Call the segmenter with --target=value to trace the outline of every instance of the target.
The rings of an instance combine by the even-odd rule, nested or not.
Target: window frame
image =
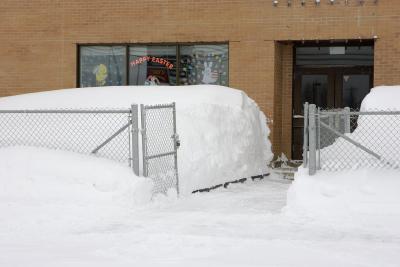
[[[126,72],[126,77],[125,86],[129,86],[129,47],[132,46],[176,46],[176,86],[182,86],[180,83],[180,79],[179,75],[180,71],[180,50],[181,46],[200,45],[227,45],[228,65],[228,72],[227,85],[224,86],[229,86],[230,82],[230,76],[229,74],[230,70],[229,66],[230,52],[230,48],[229,41],[222,42],[178,42],[148,43],[81,43],[77,44],[77,62],[76,88],[81,88],[81,48],[89,46],[121,46],[125,47],[126,64],[125,68]]]

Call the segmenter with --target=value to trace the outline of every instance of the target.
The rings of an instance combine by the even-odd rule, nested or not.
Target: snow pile
[[[343,168],[335,172],[319,170],[315,176],[309,176],[307,169],[300,168],[288,193],[287,205],[285,209],[286,214],[311,218],[316,221],[328,222],[339,227],[350,227],[358,229],[371,228],[391,234],[400,232],[400,173],[398,168],[394,168],[399,161],[400,145],[398,134],[400,131],[400,115],[359,115],[357,127],[353,133],[347,134],[350,138],[359,142],[376,153],[383,156],[383,160],[379,162],[375,158],[359,149],[349,142],[339,138],[331,145],[321,150],[321,163],[323,168],[331,163],[331,167],[341,167],[343,162],[354,169],[345,171]],[[362,111],[393,110],[400,110],[400,102],[396,99],[400,98],[400,86],[392,86],[390,87],[379,87],[372,89],[371,93],[367,95],[362,104]]]
[[[151,198],[153,185],[151,179],[136,177],[131,169],[115,162],[105,159],[69,152],[29,147],[10,147],[0,149],[0,202],[10,201],[14,202],[43,204],[50,203],[66,203],[80,205],[86,205],[130,207],[133,205],[147,203]]]
[[[0,98],[0,109],[30,109],[95,108],[129,108],[133,103],[140,104],[159,104],[176,102],[177,116],[177,130],[181,140],[181,146],[178,152],[178,161],[180,184],[180,192],[188,194],[194,190],[204,188],[245,177],[262,174],[268,172],[267,165],[272,158],[271,145],[268,139],[269,130],[266,124],[266,118],[254,101],[249,98],[244,92],[226,87],[210,85],[203,85],[199,86],[181,86],[177,87],[161,86],[150,86],[146,87],[128,86],[69,89]]]
[[[394,111],[395,110],[400,111],[400,105],[399,101],[400,97],[400,86],[378,86],[371,89],[371,92],[366,96],[362,102],[361,111],[376,110],[390,110]]]
[[[342,161],[347,157],[351,161],[345,166],[353,168],[366,167],[399,168],[400,164],[399,154],[400,152],[400,140],[398,136],[400,132],[400,115],[360,115],[357,120],[357,127],[352,133],[346,134],[347,136],[368,148],[383,158],[378,160],[370,154],[362,150],[357,148],[352,144],[342,138],[337,138],[333,144],[321,150],[321,166],[330,169],[339,169],[342,165],[337,162]],[[372,89],[362,102],[361,111],[400,111],[400,102],[396,99],[400,99],[400,86],[381,86]],[[330,134],[327,130],[323,130],[321,139]]]
[[[310,218],[317,222],[327,223],[341,227],[346,227],[364,229],[373,229],[393,233],[400,233],[400,172],[393,170],[356,170],[337,172],[334,173],[321,171],[313,176],[309,176],[307,169],[301,168],[295,175],[295,179],[288,191],[287,200],[287,205],[284,210],[287,215]]]
[[[85,231],[85,229],[93,229],[104,222],[109,222],[126,215],[136,206],[141,206],[151,200],[152,196],[153,183],[151,179],[136,177],[129,168],[110,160],[70,152],[28,147],[11,147],[0,149],[0,207],[1,217],[0,224],[3,231],[11,235],[14,239],[21,235],[30,235],[36,231],[45,236],[50,232],[55,233]]]

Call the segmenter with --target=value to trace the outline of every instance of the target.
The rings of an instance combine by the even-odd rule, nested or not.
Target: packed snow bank
[[[308,176],[308,169],[301,168],[295,176],[295,180],[289,190],[287,204],[286,213],[310,217],[318,221],[330,222],[339,226],[361,226],[379,228],[392,232],[400,233],[400,173],[398,168],[392,168],[398,166],[399,161],[400,145],[398,135],[400,131],[400,121],[398,115],[360,115],[357,120],[357,128],[351,133],[345,134],[349,137],[383,157],[380,161],[342,138],[337,138],[333,144],[321,150],[321,167],[335,172],[320,170],[313,176]],[[400,110],[400,86],[383,86],[372,89],[362,102],[362,111],[375,111]]]
[[[24,204],[28,203],[41,205],[46,204],[76,205],[81,206],[92,205],[100,207],[105,206],[127,208],[148,202],[151,198],[153,185],[151,179],[136,177],[129,168],[112,161],[85,155],[69,152],[29,147],[10,147],[0,149],[0,202],[16,202]]]
[[[268,139],[269,132],[265,116],[260,110],[256,103],[252,100],[242,91],[220,86],[206,85],[199,86],[181,86],[177,87],[159,86],[142,87],[138,86],[128,86],[89,88],[69,89],[0,98],[0,109],[36,109],[89,108],[129,108],[133,103],[142,104],[158,104],[176,102],[177,114],[177,128],[181,141],[181,146],[178,152],[178,163],[180,183],[180,192],[189,193],[194,190],[204,188],[245,177],[262,174],[268,172],[267,165],[272,158],[271,145]]]
[[[320,171],[315,176],[308,176],[308,169],[300,168],[287,194],[287,205],[284,210],[287,215],[311,218],[317,222],[331,223],[339,227],[370,228],[374,228],[393,233],[400,233],[400,175],[398,171],[392,170],[380,170],[368,169],[336,172],[336,173]]]
[[[344,168],[350,169],[355,168],[374,167],[378,168],[399,168],[400,164],[400,160],[399,156],[400,150],[400,139],[397,137],[400,132],[400,115],[361,115],[357,117],[357,128],[351,133],[345,134],[350,138],[359,143],[381,156],[381,160],[366,152],[356,147],[348,141],[342,138],[337,138],[332,145],[326,147],[321,150],[321,165],[322,169],[337,170]],[[361,111],[400,111],[400,86],[381,86],[371,89],[371,91],[364,99],[361,106]],[[321,132],[321,139],[334,135],[324,128]]]
[[[375,110],[400,110],[400,101],[399,103],[400,95],[400,86],[377,86],[379,87],[372,88],[370,93],[366,96],[362,102],[361,109],[362,111]]]

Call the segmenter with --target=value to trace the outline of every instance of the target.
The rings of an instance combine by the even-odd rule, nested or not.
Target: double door
[[[352,68],[337,67],[333,68],[312,68],[296,69],[294,76],[293,105],[292,134],[292,159],[301,159],[302,155],[303,137],[303,104],[307,102],[323,109],[350,107],[352,109],[359,109],[364,98],[369,92],[372,85],[372,67],[360,67]]]

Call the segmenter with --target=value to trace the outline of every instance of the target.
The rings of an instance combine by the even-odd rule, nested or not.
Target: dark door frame
[[[302,100],[301,91],[302,75],[328,75],[328,84],[327,107],[330,108],[343,108],[342,103],[343,79],[343,75],[348,75],[367,74],[370,78],[370,87],[373,88],[373,66],[306,66],[308,67],[300,66],[294,66],[293,73],[292,96],[292,112],[291,147],[292,158],[294,154],[294,128],[299,128],[301,123],[292,115],[302,115]]]
[[[366,74],[370,75],[370,81],[371,89],[373,86],[373,66],[342,66],[306,67],[300,66],[294,69],[294,73],[293,75],[294,79],[292,89],[292,105],[293,115],[299,115],[298,111],[298,106],[301,101],[301,92],[295,89],[301,88],[301,75],[324,75],[324,74],[328,75],[328,97],[327,104],[329,108],[337,108],[341,107],[342,93],[343,86],[341,78],[345,75],[349,75]]]

